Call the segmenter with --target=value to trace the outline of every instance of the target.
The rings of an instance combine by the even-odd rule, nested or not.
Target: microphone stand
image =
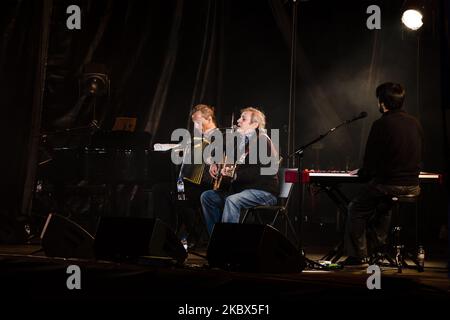
[[[290,158],[296,155],[298,165],[297,172],[298,194],[298,206],[297,227],[299,236],[297,237],[298,241],[298,249],[305,260],[308,267],[311,268],[315,268],[324,269],[324,266],[318,263],[307,258],[304,252],[303,247],[302,239],[303,201],[303,177],[302,173],[303,169],[303,159],[304,151],[309,147],[325,138],[325,137],[339,128],[345,125],[360,119],[368,115],[361,113],[360,116],[354,118],[350,120],[347,120],[332,128],[323,134],[319,135],[319,136],[308,143],[300,147],[295,151],[287,156]]]

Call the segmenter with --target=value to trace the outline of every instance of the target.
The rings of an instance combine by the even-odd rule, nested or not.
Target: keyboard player
[[[378,86],[375,93],[378,100],[378,107],[382,116],[372,124],[366,146],[363,165],[356,173],[364,180],[368,181],[349,204],[344,243],[344,253],[349,257],[344,261],[344,265],[360,265],[365,263],[367,258],[372,252],[385,244],[389,233],[391,215],[390,210],[391,204],[389,195],[420,194],[419,177],[423,138],[422,128],[417,119],[407,113],[403,108],[403,103],[405,96],[405,89],[399,84],[387,82]]]

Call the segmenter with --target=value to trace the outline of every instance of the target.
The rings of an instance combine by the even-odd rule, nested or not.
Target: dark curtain
[[[5,1],[1,15],[2,41],[0,55],[1,80],[0,86],[4,115],[2,130],[2,174],[1,193],[4,200],[1,210],[2,226],[14,224],[17,219],[26,219],[31,207],[31,200],[40,166],[55,157],[54,151],[76,149],[88,145],[94,131],[110,131],[117,116],[137,117],[137,131],[147,130],[154,141],[170,142],[170,128],[185,127],[188,122],[191,104],[200,102],[214,104],[217,108],[218,95],[217,84],[221,80],[215,75],[220,56],[218,52],[221,1],[199,1],[186,3],[182,0],[158,1],[94,1],[90,0],[68,1],[17,1]],[[94,99],[84,93],[83,75],[86,71],[108,75],[110,86],[105,94]],[[69,5],[78,5],[81,9],[81,30],[70,30],[65,26],[69,14],[65,11]],[[8,226],[4,238],[15,237],[17,233]],[[42,37],[48,31],[49,41],[43,45],[48,52],[43,53]],[[74,171],[69,162],[63,173]],[[39,67],[41,63],[48,68],[43,69]]]
[[[0,94],[3,110],[3,123],[0,130],[2,154],[1,158],[2,178],[0,194],[2,201],[0,212],[0,242],[21,242],[26,235],[23,227],[30,204],[31,193],[34,183],[33,168],[37,165],[34,156],[37,152],[41,112],[45,78],[45,68],[48,33],[48,24],[51,13],[51,1],[7,1],[2,6],[1,23],[2,37],[0,57]]]
[[[13,218],[28,214],[35,175],[39,175],[40,165],[51,159],[58,148],[68,151],[88,145],[94,133],[110,131],[117,117],[136,117],[138,132],[151,132],[151,141],[169,143],[172,129],[190,127],[189,111],[197,102],[216,105],[220,126],[229,126],[232,113],[237,117],[241,108],[248,106],[259,106],[266,112],[270,128],[280,128],[281,154],[285,157],[287,140],[291,1],[277,0],[260,1],[208,0],[123,1],[119,0],[54,0],[50,8],[45,9],[45,1],[6,0],[1,11],[0,91],[4,113],[2,132],[2,199],[1,216]],[[430,171],[441,171],[444,165],[442,146],[444,136],[441,121],[441,99],[445,102],[447,90],[439,84],[439,46],[448,36],[440,42],[433,23],[426,23],[421,33],[419,53],[416,36],[399,27],[399,12],[404,0],[341,2],[299,1],[296,133],[295,141],[298,146],[310,141],[328,129],[362,111],[368,111],[369,117],[337,132],[305,154],[304,165],[308,168],[346,170],[359,166],[370,123],[378,117],[373,91],[378,83],[384,81],[399,81],[408,88],[407,111],[421,118],[426,134],[427,152],[423,167]],[[105,94],[94,99],[84,92],[83,75],[86,71],[108,75],[109,87]],[[369,31],[365,26],[366,6],[377,3],[382,7],[382,31]],[[81,9],[81,30],[67,30],[68,5],[78,5]],[[41,75],[43,22],[48,22],[49,36],[45,75]],[[44,77],[46,81],[42,91],[38,88]],[[63,173],[74,171],[70,163]],[[52,16],[43,21],[44,13]],[[157,175],[161,168],[152,168]],[[443,62],[447,52],[442,50]]]
[[[200,102],[216,104],[217,97],[215,85],[211,86],[210,76],[199,70],[207,64],[214,65],[220,55],[216,55],[217,46],[210,45],[210,38],[218,34],[218,23],[211,24],[220,9],[220,1],[197,1],[193,3],[182,0],[158,1],[87,1],[59,1],[55,4],[50,43],[48,77],[43,123],[45,130],[50,132],[62,129],[89,126],[94,118],[98,121],[101,129],[108,130],[113,126],[115,118],[119,116],[136,117],[138,130],[151,133],[153,141],[160,139],[169,139],[167,128],[185,127],[192,104]],[[86,68],[99,68],[109,75],[111,88],[108,96],[97,98],[95,114],[89,99],[82,100],[83,95],[80,91],[80,80]],[[71,4],[78,4],[82,12],[82,30],[67,30],[65,26],[67,15],[64,10]],[[158,129],[162,121],[165,126],[161,133]],[[165,113],[178,116],[166,118]],[[205,85],[210,90],[205,94]],[[218,57],[211,59],[204,55]],[[207,53],[203,48],[207,46]]]

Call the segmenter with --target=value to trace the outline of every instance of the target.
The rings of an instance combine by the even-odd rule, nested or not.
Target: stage
[[[424,310],[429,317],[437,310],[416,302],[424,299],[446,308],[450,299],[449,253],[450,189],[448,178],[450,159],[450,1],[381,0],[377,1],[230,0],[98,1],[31,1],[7,0],[0,13],[3,30],[0,59],[0,95],[6,119],[0,129],[2,157],[0,224],[0,284],[2,309],[18,305],[11,314],[41,311],[47,314],[67,303],[63,317],[87,303],[108,312],[129,303],[144,307],[139,317],[201,319],[217,316],[245,316],[303,320],[307,317],[392,316],[391,302],[397,312]],[[375,252],[386,254],[386,242],[401,257],[408,248],[419,266],[425,249],[425,271],[388,267],[325,265],[332,249],[345,242],[345,252],[358,261]],[[233,186],[224,193],[209,193],[223,177]],[[126,262],[109,262],[110,256],[126,257]],[[221,221],[232,226],[217,227]],[[214,268],[222,264],[233,269]],[[358,313],[356,305],[366,309]]]
[[[190,255],[182,266],[178,266],[165,259],[144,259],[139,263],[130,264],[88,260],[53,258],[45,257],[39,250],[39,245],[1,245],[0,250],[0,274],[4,298],[13,301],[41,301],[119,303],[141,303],[150,304],[156,308],[164,308],[165,313],[189,312],[186,308],[198,306],[221,306],[226,304],[257,305],[268,305],[271,314],[283,313],[298,307],[310,307],[317,304],[324,305],[325,302],[383,300],[389,301],[448,300],[450,296],[448,275],[445,260],[441,258],[431,258],[425,262],[425,272],[419,273],[416,269],[405,270],[400,275],[395,268],[381,267],[381,289],[369,290],[366,283],[371,274],[367,274],[367,267],[346,267],[340,270],[327,271],[306,269],[299,273],[271,274],[232,272],[209,268],[207,260],[199,256],[206,254],[204,249]],[[67,271],[68,265],[77,265],[80,269],[80,289],[68,289],[67,283],[71,273]],[[318,260],[328,248],[305,248],[309,259]]]

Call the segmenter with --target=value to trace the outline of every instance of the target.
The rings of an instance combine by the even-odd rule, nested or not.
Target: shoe
[[[342,262],[343,267],[344,266],[352,266],[359,267],[368,266],[368,263],[366,258],[363,258],[350,256]]]
[[[187,237],[183,237],[180,242],[181,242],[181,243],[186,251],[188,251],[188,242],[186,238]]]
[[[372,265],[381,265],[388,255],[386,252],[382,252],[380,251],[381,252],[376,252],[370,255],[369,259],[368,257],[368,262]]]
[[[187,248],[190,250],[192,250],[197,248],[197,243],[195,242],[188,241],[187,244]]]

